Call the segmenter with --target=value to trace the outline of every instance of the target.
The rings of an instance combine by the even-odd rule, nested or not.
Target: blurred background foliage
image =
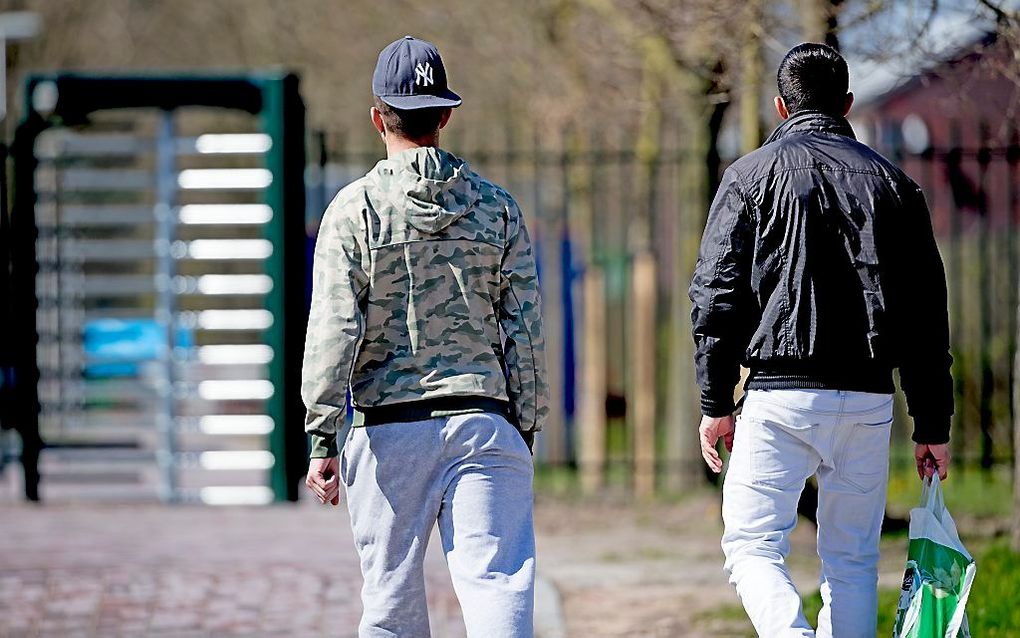
[[[469,0],[423,3],[406,0],[294,0],[174,0],[4,0],[0,10],[33,10],[42,16],[46,36],[17,46],[12,64],[19,68],[78,70],[176,70],[257,68],[278,65],[301,73],[311,128],[344,135],[358,145],[373,139],[365,114],[370,103],[370,75],[378,52],[387,42],[409,33],[435,42],[444,54],[454,86],[467,100],[457,115],[462,127],[481,137],[495,119],[511,117],[554,134],[568,124],[586,127],[633,127],[653,111],[681,109],[696,117],[749,96],[757,107],[772,93],[775,64],[790,46],[804,40],[824,40],[840,45],[852,62],[873,64],[895,61],[901,74],[912,74],[910,66],[953,44],[961,45],[974,30],[996,29],[996,11],[1008,11],[1010,4],[961,0],[783,0],[778,1],[698,0]],[[853,65],[857,81],[868,69]]]
[[[378,158],[383,149],[368,121],[371,70],[382,46],[407,33],[435,42],[443,53],[454,88],[466,98],[443,141],[493,178],[507,183],[530,212],[541,244],[554,385],[559,404],[539,458],[578,469],[582,487],[596,490],[619,460],[618,480],[642,496],[704,482],[693,435],[697,414],[685,290],[712,195],[722,170],[732,159],[757,147],[778,120],[771,109],[775,69],[784,52],[802,40],[825,41],[841,49],[850,64],[860,138],[902,162],[927,191],[952,274],[959,402],[958,453],[983,467],[1012,462],[1012,357],[1015,350],[1016,220],[1015,134],[1020,97],[1020,10],[1013,0],[472,0],[424,3],[407,0],[88,0],[2,0],[2,11],[30,10],[41,16],[45,36],[9,46],[8,73],[54,70],[162,72],[283,68],[299,73],[307,112],[310,167],[321,169],[309,195],[309,235],[331,193]],[[924,124],[922,144],[896,105],[911,99]],[[901,418],[898,455],[908,457],[908,424]],[[940,92],[936,101],[917,86]]]

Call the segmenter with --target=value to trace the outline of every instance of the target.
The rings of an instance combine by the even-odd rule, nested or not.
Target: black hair
[[[448,107],[433,107],[409,110],[397,109],[387,104],[377,96],[374,97],[374,105],[381,115],[387,130],[403,138],[411,140],[417,140],[435,135],[439,129],[442,118]]]
[[[791,49],[785,56],[780,64],[777,76],[778,90],[790,114],[804,110],[815,110],[834,115],[842,115],[849,87],[849,75],[846,61],[837,51],[828,45],[817,43],[803,43]]]

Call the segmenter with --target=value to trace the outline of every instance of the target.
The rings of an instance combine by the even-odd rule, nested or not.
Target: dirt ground
[[[536,511],[540,571],[561,593],[569,637],[704,637],[721,638],[754,635],[745,616],[733,607],[738,601],[722,570],[722,555],[719,546],[721,527],[718,495],[705,492],[675,504],[635,504],[624,500],[593,503],[539,498]],[[790,565],[799,588],[805,593],[816,591],[818,563],[814,543],[815,528],[803,519],[793,535]],[[882,584],[897,584],[901,578],[906,547],[903,539],[884,542],[881,575]],[[720,607],[732,607],[722,613]]]

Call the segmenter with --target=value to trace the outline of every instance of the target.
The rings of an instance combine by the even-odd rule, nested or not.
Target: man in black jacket
[[[898,368],[913,425],[918,474],[946,478],[953,397],[945,275],[922,192],[895,166],[856,139],[845,117],[853,102],[846,63],[836,51],[822,44],[802,44],[789,51],[780,66],[775,107],[784,121],[761,148],[736,161],[725,173],[712,206],[690,290],[698,378],[703,416],[700,432],[703,457],[713,472],[723,468],[716,444],[721,437],[731,454],[723,495],[725,568],[758,633],[769,638],[792,636],[874,637],[876,628],[878,543],[886,496],[894,368]],[[806,620],[785,563],[799,495],[812,474],[819,482],[818,536],[823,604],[816,635]],[[750,369],[746,399],[739,422],[735,423],[733,394],[741,363]]]

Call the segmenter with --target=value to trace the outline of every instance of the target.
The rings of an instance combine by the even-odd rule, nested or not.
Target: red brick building
[[[990,33],[952,56],[895,88],[854,108],[850,118],[861,139],[898,163],[923,187],[932,207],[936,229],[941,235],[949,232],[954,211],[960,213],[960,230],[966,231],[975,218],[987,218],[993,228],[1017,222],[1017,133],[1020,114],[1020,85],[1009,78],[1017,76],[1017,63],[1007,43]]]

